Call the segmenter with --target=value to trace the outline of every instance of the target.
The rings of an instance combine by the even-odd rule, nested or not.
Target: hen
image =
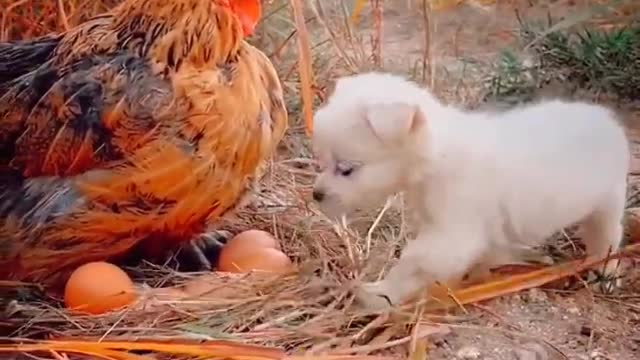
[[[122,261],[132,257],[161,260],[181,249],[200,256],[198,264],[209,265],[203,254],[214,258],[221,233],[208,226],[230,211],[245,196],[260,173],[259,169],[283,136],[288,122],[281,85],[272,64],[265,55],[242,39],[252,31],[260,16],[260,0],[127,0],[111,10],[60,34],[20,42],[0,43],[0,279],[38,282],[48,287],[61,284],[71,270],[85,262],[100,260]]]

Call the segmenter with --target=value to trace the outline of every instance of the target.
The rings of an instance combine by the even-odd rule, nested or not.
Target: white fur
[[[592,104],[554,100],[526,106],[505,112],[467,112],[442,104],[426,90],[398,76],[381,73],[368,73],[339,79],[330,100],[315,114],[313,142],[324,170],[317,179],[314,190],[323,197],[318,203],[325,213],[334,216],[379,205],[389,196],[403,191],[417,223],[418,236],[407,244],[398,262],[383,281],[362,285],[359,297],[371,308],[387,306],[386,298],[396,305],[434,280],[445,281],[461,276],[475,266],[495,265],[519,256],[517,248],[539,244],[555,232],[575,223],[583,222],[584,238],[589,253],[603,257],[618,249],[622,236],[622,219],[626,196],[626,179],[630,162],[628,141],[613,112],[604,107]],[[340,174],[351,168],[351,175]]]

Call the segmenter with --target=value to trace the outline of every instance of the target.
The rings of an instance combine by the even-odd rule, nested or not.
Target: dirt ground
[[[470,310],[466,325],[452,327],[451,332],[434,339],[427,359],[496,359],[541,360],[564,359],[600,359],[628,360],[640,358],[640,279],[636,265],[631,267],[620,294],[609,297],[599,297],[585,289],[569,292],[553,289],[537,289],[488,302]],[[512,46],[516,40],[509,32],[517,25],[515,9],[525,16],[544,17],[548,9],[556,17],[583,11],[586,1],[498,1],[498,5],[487,6],[463,5],[453,9],[438,11],[433,18],[435,33],[432,49],[439,72],[434,87],[453,87],[456,81],[468,79],[469,75],[463,71],[466,63],[491,61],[502,48]],[[385,1],[384,21],[383,56],[385,69],[397,72],[411,71],[424,55],[424,20],[417,10],[421,1]],[[634,167],[630,181],[632,188],[640,182],[640,121],[633,117],[627,121],[631,137]]]

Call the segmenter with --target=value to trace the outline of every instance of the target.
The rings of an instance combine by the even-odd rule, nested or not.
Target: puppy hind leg
[[[622,191],[618,190],[609,197],[602,205],[598,207],[584,220],[582,225],[583,235],[583,241],[586,247],[586,251],[588,255],[604,258],[617,252],[621,244],[623,237],[623,227],[622,223],[625,203],[626,190]],[[594,284],[594,289],[601,292],[610,293],[622,283],[618,277],[619,260],[615,259],[607,261],[604,265],[597,270],[597,274],[602,280]]]

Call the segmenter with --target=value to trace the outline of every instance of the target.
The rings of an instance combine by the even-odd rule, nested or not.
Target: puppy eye
[[[345,176],[350,176],[352,174],[353,170],[353,168],[349,168],[341,170],[340,171],[340,175]]]
[[[354,166],[351,164],[343,162],[339,162],[336,167],[336,171],[339,175],[344,176],[346,177],[351,175],[352,174],[354,170]]]

